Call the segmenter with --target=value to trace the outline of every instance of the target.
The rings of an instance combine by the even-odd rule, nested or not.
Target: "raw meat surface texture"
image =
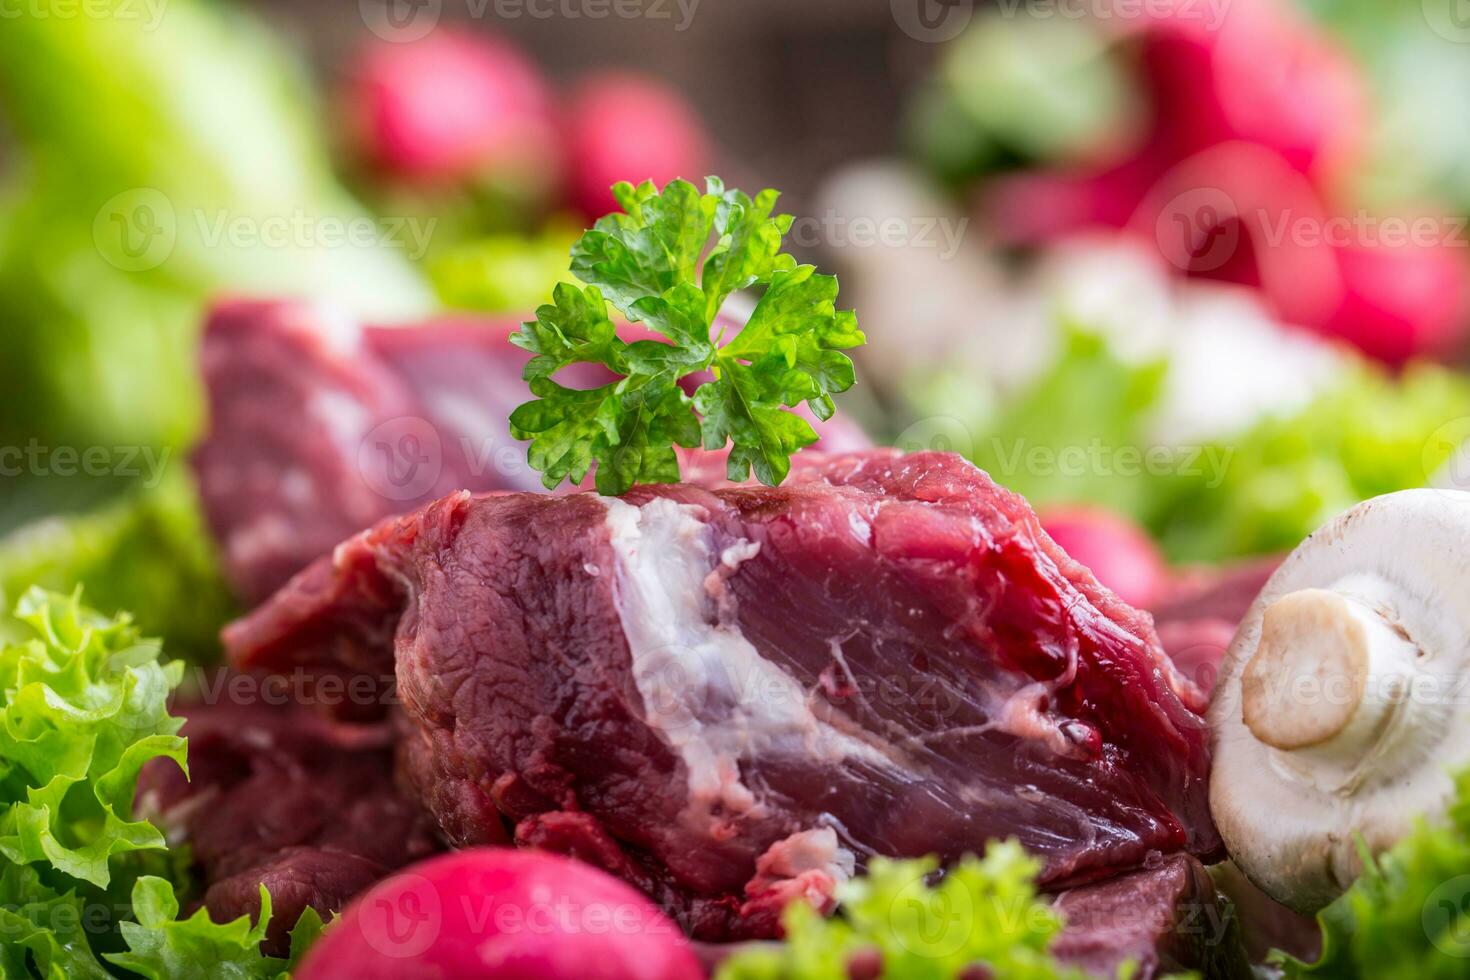
[[[1046,537],[1026,503],[956,455],[877,450],[840,456],[804,452],[784,487],[642,487],[625,496],[457,493],[349,539],[224,634],[237,668],[318,676],[395,673],[400,728],[399,771],[454,845],[514,842],[575,855],[631,881],[655,897],[698,939],[772,936],[780,906],[796,895],[829,908],[835,887],[872,855],[958,857],[1010,836],[1044,859],[1043,884],[1056,888],[1095,880],[1177,851],[1212,858],[1221,847],[1207,808],[1208,738],[1198,691],[1174,671],[1145,615],[1122,603]]]

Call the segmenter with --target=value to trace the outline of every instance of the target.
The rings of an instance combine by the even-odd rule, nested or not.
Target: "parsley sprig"
[[[511,341],[535,354],[523,374],[536,399],[518,407],[510,418],[512,435],[531,442],[527,458],[550,489],[565,481],[580,482],[596,462],[595,486],[602,494],[620,494],[635,484],[678,482],[680,466],[673,446],[717,450],[731,443],[727,471],[730,480],[743,481],[752,470],[763,484],[778,485],[789,472],[791,455],[818,439],[809,422],[787,409],[806,401],[817,419],[829,419],[836,410],[831,396],[854,384],[853,363],[843,351],[865,342],[852,312],[835,310],[838,282],[780,251],[793,217],[772,214],[779,194],[767,189],[752,198],[711,176],[704,194],[686,180],[673,181],[661,192],[650,182],[612,188],[623,211],[602,218],[573,246],[571,271],[585,286],[564,284]],[[745,327],[729,338],[715,328],[716,316],[731,293],[756,285],[764,290]],[[619,380],[594,389],[567,388],[553,378],[576,362],[604,364]],[[628,320],[643,323],[666,340],[622,341],[608,311],[609,304]],[[689,396],[679,381],[705,371],[712,376]]]

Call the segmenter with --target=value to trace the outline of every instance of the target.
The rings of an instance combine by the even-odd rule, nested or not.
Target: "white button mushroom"
[[[1215,744],[1210,804],[1227,847],[1239,867],[1271,897],[1299,911],[1314,912],[1341,894],[1361,872],[1356,836],[1377,853],[1405,835],[1419,815],[1440,816],[1453,793],[1451,774],[1470,763],[1470,724],[1465,697],[1470,676],[1470,492],[1414,489],[1369,500],[1328,523],[1300,545],[1273,575],[1242,622],[1225,657],[1210,714]]]

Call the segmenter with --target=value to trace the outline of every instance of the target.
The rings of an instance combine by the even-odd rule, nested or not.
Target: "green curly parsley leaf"
[[[562,283],[512,341],[535,355],[524,372],[535,400],[518,407],[510,418],[513,436],[531,442],[527,457],[549,489],[566,480],[579,483],[596,464],[595,486],[603,494],[619,494],[638,483],[678,482],[680,469],[674,446],[715,450],[731,445],[726,473],[737,482],[752,473],[765,484],[778,485],[789,472],[791,455],[818,439],[808,421],[787,410],[804,402],[823,421],[836,410],[831,396],[854,384],[853,362],[842,351],[865,343],[853,313],[836,311],[837,282],[780,250],[793,218],[772,213],[779,194],[769,189],[752,198],[709,177],[705,193],[678,179],[659,192],[653,183],[617,185],[613,190],[623,210],[603,218],[573,246],[571,270],[584,286]],[[716,316],[730,294],[756,285],[764,290],[745,328],[728,340],[716,328]],[[618,379],[593,389],[567,388],[553,379],[563,369],[578,363],[600,364]],[[610,316],[609,304],[626,319],[644,324],[664,339],[624,342]],[[690,395],[679,385],[682,378],[707,372],[712,375]]]
[[[930,887],[927,878],[938,867],[934,858],[900,861],[874,858],[866,876],[850,880],[838,894],[842,905],[834,918],[823,918],[805,902],[793,902],[782,915],[787,941],[781,947],[761,947],[737,954],[722,964],[716,980],[847,980],[854,961],[875,956],[883,977],[910,980],[952,980],[971,966],[983,966],[989,976],[1011,980],[1084,980],[1086,973],[1059,963],[1049,950],[1063,923],[1037,893],[1033,881],[1041,865],[1014,841],[992,844],[983,858],[968,857],[951,869],[940,884]]]
[[[1377,858],[1363,851],[1364,872],[1348,891],[1317,916],[1323,932],[1323,951],[1317,963],[1307,963],[1277,951],[1272,958],[1287,978],[1306,977],[1340,980],[1395,977],[1447,980],[1466,976],[1470,955],[1470,774],[1469,770],[1456,778],[1456,795],[1444,822],[1424,823]]]

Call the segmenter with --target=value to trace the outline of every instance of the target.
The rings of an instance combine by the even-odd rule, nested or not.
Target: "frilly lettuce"
[[[938,864],[932,859],[898,861],[874,858],[866,875],[849,881],[840,891],[841,911],[831,919],[823,918],[804,902],[793,902],[782,915],[787,941],[782,947],[758,948],[732,956],[719,970],[716,980],[847,980],[853,957],[880,955],[883,976],[919,980],[951,980],[971,965],[984,964],[991,976],[1017,980],[1083,980],[1085,973],[1058,963],[1048,950],[1061,925],[1059,917],[1037,896],[1033,880],[1041,864],[1013,841],[992,844],[983,858],[967,857],[932,888],[927,880]]]
[[[0,648],[0,976],[11,978],[98,978],[113,975],[108,963],[150,978],[223,977],[277,977],[290,967],[286,961],[262,957],[257,946],[270,918],[266,895],[258,922],[212,923],[204,913],[180,921],[173,880],[150,873],[160,870],[182,880],[183,856],[170,851],[162,833],[148,821],[133,818],[134,793],[141,767],[160,758],[184,767],[186,742],[178,733],[182,721],[167,714],[167,699],[182,675],[182,664],[162,662],[159,642],[144,638],[126,614],[105,617],[82,605],[79,598],[32,589],[23,594],[13,617],[29,634]],[[311,915],[298,930],[303,940],[320,930],[320,921]]]
[[[176,467],[171,467],[154,488],[141,488],[122,498],[80,514],[51,517],[32,522],[0,538],[0,609],[7,609],[31,585],[62,591],[84,586],[90,605],[108,613],[128,610],[141,629],[163,638],[172,652],[196,663],[218,659],[217,631],[235,612],[234,602],[222,578],[213,546],[200,516],[192,482]],[[7,621],[0,615],[0,640],[7,636]]]
[[[1470,772],[1458,777],[1456,797],[1443,824],[1421,823],[1415,831],[1377,858],[1364,854],[1365,871],[1347,892],[1319,915],[1324,937],[1322,956],[1311,965],[1278,952],[1273,958],[1287,978],[1316,977],[1326,980],[1353,980],[1390,977],[1442,980],[1465,977],[1470,956]]]
[[[1278,418],[1268,417],[1237,438],[1219,445],[1218,452],[1229,455],[1221,479],[1214,487],[1201,478],[1176,478],[1156,496],[1146,520],[1174,558],[1204,561],[1289,550],[1331,517],[1369,497],[1429,484],[1470,434],[1470,379],[1450,369],[1423,363],[1394,378],[1364,364],[1358,367],[1296,414]]]
[[[1265,417],[1234,437],[1188,446],[1159,446],[1152,437],[1168,362],[1127,364],[1112,353],[1104,339],[1074,329],[1054,366],[997,411],[985,408],[963,422],[973,461],[1035,504],[1086,502],[1113,508],[1149,529],[1175,561],[1212,562],[1289,550],[1332,516],[1371,496],[1429,484],[1470,436],[1470,377],[1432,363],[1413,365],[1395,378],[1366,363],[1355,363],[1299,411]],[[941,387],[919,395],[918,409],[943,414],[961,402]]]

